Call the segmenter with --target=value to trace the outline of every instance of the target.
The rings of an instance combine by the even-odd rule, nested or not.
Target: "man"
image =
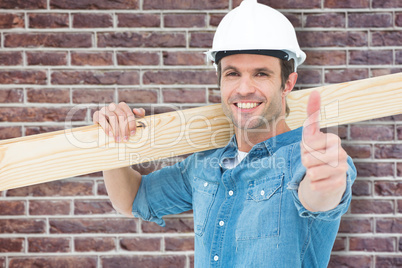
[[[320,133],[319,124],[320,97],[316,91],[311,94],[307,111],[308,118],[302,128],[291,130],[285,122],[287,108],[286,97],[292,90],[297,80],[296,68],[305,60],[305,55],[298,46],[293,26],[282,14],[253,0],[245,0],[239,7],[228,13],[220,24],[215,35],[213,47],[207,54],[216,64],[221,92],[223,111],[234,123],[235,135],[224,148],[193,154],[181,162],[144,176],[128,167],[104,172],[105,182],[110,199],[117,210],[128,216],[135,216],[164,226],[163,216],[193,209],[194,215],[195,249],[195,267],[326,267],[339,225],[341,215],[347,211],[351,198],[351,186],[357,174],[352,162],[340,145],[340,139],[336,135]],[[112,104],[94,114],[94,121],[118,141],[127,141],[129,136],[135,134],[135,116],[145,116],[142,108],[131,111],[125,103]]]

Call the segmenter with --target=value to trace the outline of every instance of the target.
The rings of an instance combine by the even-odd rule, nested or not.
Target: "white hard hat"
[[[297,39],[295,31],[293,26],[285,16],[276,10],[262,4],[257,3],[257,0],[244,0],[239,6],[231,11],[223,18],[218,27],[214,36],[212,49],[206,52],[208,59],[212,60],[214,63],[218,63],[221,58],[228,55],[244,53],[245,54],[260,54],[273,56],[287,60],[294,59],[295,63],[295,69],[304,62],[306,55],[300,48]]]

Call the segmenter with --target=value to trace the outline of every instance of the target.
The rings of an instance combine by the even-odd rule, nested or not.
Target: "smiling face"
[[[274,57],[262,55],[244,54],[238,54],[225,57],[221,60],[221,89],[222,105],[224,113],[231,119],[236,128],[245,130],[256,129],[266,129],[272,126],[278,119],[285,119],[285,97],[290,92],[294,85],[293,81],[285,83],[285,88],[282,88],[280,59]]]

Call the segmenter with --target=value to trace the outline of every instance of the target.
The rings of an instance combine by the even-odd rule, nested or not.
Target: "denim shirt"
[[[305,174],[306,168],[301,164],[300,147],[302,127],[269,139],[254,146],[247,156],[234,169],[226,169],[224,164],[227,159],[236,157],[237,147],[234,136],[226,147],[193,154],[181,162],[142,177],[141,185],[134,201],[132,211],[134,216],[165,226],[162,216],[169,214],[176,214],[193,209],[195,240],[195,267],[313,267],[327,267],[340,222],[340,218],[348,209],[351,199],[351,187],[356,175],[356,170],[350,157],[348,157],[347,188],[339,205],[330,211],[322,212],[311,212],[305,209],[298,198],[298,186]]]

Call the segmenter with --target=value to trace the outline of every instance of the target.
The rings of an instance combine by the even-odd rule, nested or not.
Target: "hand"
[[[307,169],[306,174],[303,180],[303,193],[299,195],[304,202],[305,207],[311,210],[318,211],[325,211],[336,207],[339,203],[346,188],[346,172],[348,168],[347,159],[347,155],[345,151],[341,146],[340,138],[336,135],[331,133],[324,133],[320,131],[319,117],[320,113],[320,95],[317,91],[313,91],[310,96],[307,107],[307,113],[308,117],[303,126],[303,130],[301,146],[301,157],[302,163]],[[327,199],[325,202],[323,199]]]
[[[111,103],[107,106],[103,107],[101,110],[97,111],[93,114],[93,121],[96,125],[97,122],[103,129],[108,136],[114,137],[116,142],[120,142],[122,141],[127,142],[130,136],[135,134],[136,129],[136,125],[135,116],[139,117],[143,117],[145,114],[145,110],[141,108],[131,110],[127,104],[123,102],[118,103],[120,104]]]

